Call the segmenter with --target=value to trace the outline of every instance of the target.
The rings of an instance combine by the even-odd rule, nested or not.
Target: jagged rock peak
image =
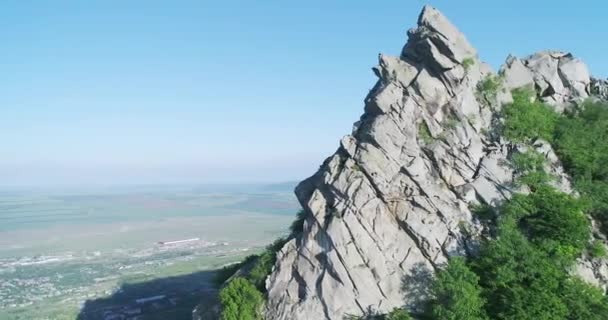
[[[418,26],[408,32],[409,39],[400,57],[381,55],[375,73],[380,78],[365,100],[365,112],[351,134],[341,140],[340,148],[324,162],[318,172],[298,185],[296,195],[307,214],[302,233],[288,242],[278,254],[276,267],[266,283],[268,291],[267,319],[341,319],[347,314],[360,314],[369,309],[384,311],[405,305],[415,310],[425,298],[430,275],[453,254],[463,254],[473,246],[463,235],[462,228],[466,227],[468,233],[475,234],[478,228],[468,208],[470,203],[480,201],[493,203],[508,196],[509,190],[502,185],[512,178],[512,172],[502,164],[507,152],[505,148],[490,141],[482,133],[491,125],[493,107],[486,101],[478,101],[476,86],[479,81],[492,72],[489,67],[478,60],[476,52],[462,34],[437,9],[426,6],[420,16]],[[511,98],[508,94],[499,99]]]
[[[418,26],[408,31],[409,40],[402,52],[402,57],[406,60],[411,60],[429,63],[431,67],[438,71],[451,69],[463,63],[464,59],[476,59],[477,55],[476,51],[470,44],[464,35],[440,12],[436,9],[427,5],[423,9],[418,19]]]
[[[512,101],[509,89],[529,84],[546,101],[558,106],[570,101],[588,96],[591,82],[586,66],[568,53],[543,52],[521,59],[510,57],[501,70],[504,87],[490,96],[477,90],[480,81],[496,76],[488,65],[480,61],[476,51],[461,32],[437,9],[426,5],[420,14],[417,27],[408,31],[408,40],[399,57],[381,55],[374,71],[379,79],[366,98],[364,112],[351,134],[342,138],[339,149],[326,160],[315,174],[298,185],[294,191],[306,214],[302,232],[287,242],[277,255],[277,262],[266,283],[267,292],[266,320],[342,319],[349,314],[360,315],[369,310],[386,312],[396,307],[405,307],[415,312],[428,298],[428,288],[433,272],[451,256],[474,252],[481,227],[472,216],[469,206],[480,202],[496,205],[511,196],[515,174],[508,162],[512,154],[526,150],[493,133],[503,104]],[[552,173],[559,177],[557,187],[568,192],[571,186],[549,144],[538,141],[533,147],[550,161]]]
[[[441,12],[434,8],[428,5],[423,8],[418,20],[418,28],[409,30],[411,35],[422,34],[428,34],[428,30],[435,33],[440,36],[438,37],[429,36],[430,41],[437,41],[436,45],[440,47],[445,45],[445,49],[450,49],[449,55],[450,57],[460,63],[467,57],[476,57],[477,55],[476,51],[471,45],[466,38]]]

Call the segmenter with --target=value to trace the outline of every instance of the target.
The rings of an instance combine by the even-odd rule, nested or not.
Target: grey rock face
[[[534,86],[534,79],[533,74],[526,66],[523,61],[513,56],[509,55],[506,60],[505,64],[502,66],[501,71],[505,77],[504,82],[507,87],[511,89],[529,86],[532,87]]]
[[[265,318],[274,320],[323,319],[342,319],[347,314],[361,314],[369,309],[385,312],[403,306],[416,310],[428,296],[428,286],[433,273],[449,256],[466,254],[475,249],[475,240],[482,228],[472,216],[469,205],[475,203],[498,204],[514,192],[511,183],[515,175],[509,164],[511,155],[525,150],[493,134],[501,104],[511,101],[509,89],[528,85],[537,90],[542,99],[560,108],[570,101],[588,97],[591,83],[586,66],[568,53],[542,52],[523,59],[509,57],[501,71],[504,90],[500,90],[492,100],[477,92],[478,82],[493,74],[490,67],[478,59],[476,51],[462,34],[436,9],[426,6],[419,17],[417,27],[408,31],[408,41],[399,57],[380,55],[378,66],[373,69],[379,79],[366,99],[364,113],[354,127],[353,132],[342,139],[338,150],[324,162],[317,173],[297,185],[296,194],[307,215],[302,233],[287,243],[278,254],[274,270],[266,282],[268,293]],[[556,187],[571,193],[570,183],[549,143],[538,141],[533,147],[547,157],[550,171],[557,176]],[[584,269],[593,262],[582,262],[580,273],[592,274],[599,272],[597,268]]]
[[[591,90],[592,94],[604,100],[608,100],[608,79],[604,80],[601,79],[591,78]]]
[[[352,134],[343,138],[339,150],[325,161],[317,174],[297,185],[296,195],[308,214],[302,234],[291,241],[280,251],[275,269],[267,281],[268,296],[267,319],[342,319],[345,314],[360,314],[369,308],[380,311],[387,311],[405,304],[413,309],[425,298],[430,275],[453,254],[464,254],[470,246],[462,231],[475,234],[479,228],[472,218],[468,203],[480,201],[495,203],[510,193],[506,186],[512,177],[512,171],[503,163],[508,153],[507,147],[488,140],[483,133],[491,126],[493,105],[478,101],[475,85],[492,71],[478,59],[476,52],[466,39],[443,15],[433,8],[425,7],[418,20],[418,27],[408,32],[409,38],[401,57],[380,56],[376,70],[379,80],[365,101],[365,112]],[[472,61],[471,65],[463,66],[465,59]]]
[[[554,51],[544,51],[531,55],[521,60],[509,55],[505,64],[501,69],[500,73],[504,76],[506,87],[512,89],[528,85],[534,87],[543,101],[553,105],[560,111],[568,104],[577,99],[583,99],[589,97],[591,80],[589,72],[586,65],[581,61],[573,57],[572,54]]]
[[[600,288],[605,292],[607,291],[608,287],[608,261],[605,260],[607,259],[587,257],[580,258],[577,262],[578,262],[573,273],[575,274],[587,282],[592,284]]]

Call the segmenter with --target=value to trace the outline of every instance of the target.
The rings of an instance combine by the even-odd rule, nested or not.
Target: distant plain
[[[293,183],[276,185],[169,186],[67,190],[63,191],[25,190],[0,190],[0,302],[0,319],[73,319],[79,308],[87,299],[98,298],[112,294],[123,284],[208,270],[236,261],[260,249],[274,239],[284,234],[299,207],[292,192]],[[191,242],[166,247],[159,243],[183,239],[199,239]]]

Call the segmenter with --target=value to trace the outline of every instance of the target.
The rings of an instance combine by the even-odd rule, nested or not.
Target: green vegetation
[[[590,212],[601,224],[604,233],[608,233],[608,165],[608,108],[608,104],[603,103],[586,102],[577,110],[560,119],[556,127],[554,143],[557,153],[563,163],[566,170],[572,178],[576,188],[591,205]]]
[[[499,91],[502,87],[502,79],[500,76],[492,75],[488,75],[478,83],[477,89],[479,94],[487,99],[492,101],[496,100]]]
[[[246,265],[252,263],[259,257],[256,255],[249,255],[243,260],[239,262],[228,265],[223,267],[217,271],[214,277],[214,283],[218,286],[220,286],[236,273],[237,271]]]
[[[276,254],[286,242],[285,238],[280,238],[267,247],[265,251],[259,256],[255,262],[253,267],[246,278],[253,284],[261,291],[265,291],[265,280],[272,270],[273,265],[276,261]]]
[[[395,308],[385,316],[384,320],[410,320],[412,319],[408,312],[407,312],[403,309],[399,308]]]
[[[601,241],[597,240],[595,241],[589,245],[588,250],[589,253],[592,257],[597,258],[603,258],[607,257],[608,253],[605,246],[604,245]]]
[[[220,301],[223,307],[221,317],[222,320],[255,320],[262,319],[262,315],[261,313],[264,301],[263,295],[259,292],[251,282],[246,279],[239,277],[237,277],[229,283],[226,287],[221,290],[219,295]]]
[[[385,315],[382,314],[373,310],[367,310],[363,315],[359,315],[347,314],[342,318],[345,320],[384,320]]]
[[[428,127],[425,121],[423,121],[418,124],[418,137],[426,144],[431,144],[434,140]]]
[[[608,317],[608,302],[605,298],[595,299],[593,293],[596,289],[569,276],[568,270],[585,247],[591,230],[583,212],[581,201],[545,185],[527,195],[517,194],[500,209],[496,238],[483,243],[479,255],[468,263],[461,259],[452,259],[444,271],[439,272],[433,287],[434,299],[431,305],[431,319],[559,319],[587,319],[573,317],[573,313],[595,312],[603,317]],[[567,288],[573,283],[589,292],[590,300],[568,294]]]
[[[561,293],[562,299],[569,309],[568,313],[569,313],[568,319],[601,320],[607,319],[608,313],[608,309],[606,305],[606,297],[599,288],[593,287],[577,278],[572,278],[565,282]]]
[[[503,108],[503,115],[505,120],[503,131],[504,136],[515,142],[528,142],[534,139],[540,138],[550,142],[553,140],[553,136],[558,118],[558,115],[548,106],[536,100],[530,90],[513,90],[513,102]]]
[[[408,312],[401,308],[396,308],[387,314],[382,314],[371,309],[367,310],[364,314],[359,316],[357,315],[347,315],[343,318],[346,320],[412,320],[412,319]]]
[[[525,185],[533,189],[535,189],[551,181],[553,177],[544,171],[545,161],[545,156],[535,151],[529,151],[522,153],[514,154],[511,160],[513,168],[520,174],[520,176],[517,182],[520,185]]]
[[[527,195],[519,194],[514,195],[512,199],[506,203],[502,209],[502,215],[499,227],[506,228],[517,228],[531,243],[536,249],[540,250],[556,259],[569,261],[574,259],[581,254],[587,243],[590,233],[590,227],[587,219],[583,211],[585,207],[582,201],[571,196],[560,192],[549,186],[545,185]]]
[[[469,261],[459,258],[452,259],[446,268],[439,272],[433,285],[433,298],[428,315],[429,319],[477,319],[536,320],[608,319],[608,300],[601,290],[569,274],[576,260],[586,250],[592,257],[606,257],[606,248],[601,241],[589,242],[591,230],[586,213],[591,213],[607,222],[608,194],[608,138],[608,105],[587,102],[580,109],[565,116],[559,116],[549,107],[533,99],[529,92],[519,90],[514,92],[514,101],[503,109],[504,121],[503,134],[512,141],[527,143],[539,138],[552,142],[567,171],[574,179],[575,187],[582,195],[579,199],[561,192],[548,185],[552,178],[545,170],[545,156],[533,151],[515,154],[512,158],[512,166],[519,175],[517,184],[529,186],[529,194],[517,194],[496,209],[481,205],[470,208],[480,219],[489,220],[495,216],[495,237],[484,241],[477,256]],[[494,86],[488,85],[487,89],[491,91]]]
[[[517,228],[513,223],[500,224],[498,238],[484,244],[480,256],[471,263],[473,271],[479,275],[484,297],[489,301],[485,309],[487,315],[492,319],[564,319],[567,311],[558,294],[561,282],[566,279],[566,272],[562,270],[548,257],[542,251],[535,248]]]
[[[485,204],[475,204],[470,206],[470,210],[474,215],[474,216],[480,220],[485,221],[490,221],[494,219],[495,217],[495,213],[493,207],[489,205]]]
[[[290,232],[293,234],[297,234],[303,232],[304,223],[306,216],[306,212],[302,209],[298,211],[296,215],[296,219],[294,220],[290,226]],[[354,165],[356,169],[360,170],[358,165],[356,164]]]
[[[463,69],[464,67],[465,72],[468,72],[473,65],[475,64],[475,60],[473,58],[469,57],[468,57],[464,59],[463,59],[462,63]]]
[[[226,266],[222,267],[221,269],[216,272],[214,279],[214,283],[219,286],[221,285],[232,276],[242,267],[244,263],[242,262],[238,262],[240,263],[236,263]]]
[[[431,310],[432,317],[436,319],[451,320],[456,320],[467,319],[471,320],[478,319],[485,319],[483,307],[485,302],[481,296],[481,289],[478,283],[479,277],[469,269],[463,258],[457,257],[452,259],[446,268],[438,272],[436,280],[432,288],[434,299]]]
[[[451,114],[448,114],[444,123],[445,127],[448,129],[452,130],[456,128],[460,122],[460,120],[454,115],[450,113]]]
[[[229,266],[217,279],[218,281],[222,279],[226,280],[232,277],[241,268],[246,269],[243,274],[230,280],[225,287],[220,290],[220,300],[222,307],[222,320],[243,319],[261,319],[261,309],[264,303],[265,285],[265,280],[269,275],[276,261],[276,254],[287,241],[285,238],[279,238],[270,245],[259,255],[253,255],[248,257],[242,262],[233,266]],[[246,299],[252,299],[244,305]]]

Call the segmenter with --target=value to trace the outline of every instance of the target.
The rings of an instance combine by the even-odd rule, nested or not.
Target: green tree
[[[266,250],[259,255],[253,255],[248,257],[236,267],[230,268],[219,273],[217,280],[223,282],[234,274],[238,268],[248,269],[247,265],[251,264],[251,268],[240,277],[233,278],[220,292],[220,302],[223,308],[222,315],[222,320],[228,320],[239,319],[243,320],[256,319],[261,319],[260,313],[264,300],[263,292],[265,292],[265,281],[271,271],[276,261],[276,255],[286,242],[285,238],[279,238],[270,245],[266,247]]]
[[[538,187],[536,191],[527,195],[517,194],[503,207],[503,215],[516,221],[519,228],[536,246],[560,258],[564,258],[572,262],[583,250],[587,245],[590,233],[590,226],[584,212],[585,206],[583,202],[567,194],[560,192],[547,185]]]
[[[263,305],[264,299],[262,295],[251,282],[241,277],[237,277],[231,281],[228,285],[221,290],[219,296],[223,308],[221,315],[221,320],[257,320],[262,319],[261,313]]]
[[[431,305],[431,314],[434,319],[449,320],[471,320],[486,319],[483,308],[484,302],[481,296],[481,289],[478,284],[479,277],[468,268],[464,259],[460,257],[456,257],[451,259],[449,263],[445,269],[438,272],[437,277],[432,287],[432,291],[434,298]]]
[[[586,102],[576,111],[571,113],[567,116],[561,118],[557,125],[555,134],[554,147],[568,174],[573,178],[575,187],[591,205],[590,213],[601,222],[604,233],[608,233],[608,167],[605,163],[608,163],[608,104],[604,102]]]
[[[608,168],[605,164],[608,159],[608,104],[602,103],[587,102],[582,105],[580,110],[560,119],[556,129],[555,138],[555,144],[559,155],[569,172],[575,177],[579,179],[600,180],[606,181],[608,178]]]
[[[406,310],[399,308],[395,308],[390,312],[386,315],[385,320],[412,320],[411,316],[409,314]]]
[[[511,104],[504,106],[503,111],[504,123],[503,134],[512,141],[519,142],[524,142],[539,138],[543,139],[547,141],[552,141],[556,125],[559,116],[548,106],[536,100],[534,95],[529,90],[520,89],[512,91],[513,101]]]
[[[496,239],[487,241],[482,247],[479,256],[473,262],[473,270],[479,275],[485,298],[491,302],[486,306],[487,314],[493,319],[525,320],[540,319],[568,319],[569,310],[561,293],[563,286],[569,280],[568,268],[580,254],[586,245],[590,230],[580,201],[551,187],[545,185],[528,194],[517,194],[500,209],[501,213],[498,223]]]
[[[568,319],[595,320],[603,320],[608,319],[608,301],[606,297],[599,288],[594,287],[577,278],[572,278],[565,282],[564,283],[561,292],[564,303],[568,308]]]
[[[266,250],[259,256],[254,265],[247,276],[248,280],[250,280],[260,291],[265,291],[265,281],[268,276],[271,272],[274,265],[276,261],[276,254],[282,247],[286,243],[286,239],[280,238],[275,240],[271,245],[267,246]]]
[[[535,151],[529,151],[522,153],[516,153],[511,160],[513,168],[521,175],[515,183],[519,185],[525,185],[529,187],[533,190],[541,186],[546,184],[552,180],[552,176],[545,172],[544,168],[546,161],[544,155],[541,154]]]
[[[535,248],[517,228],[516,220],[509,218],[501,221],[496,240],[491,240],[483,245],[479,257],[473,263],[473,269],[480,277],[480,284],[484,289],[484,296],[489,302],[486,307],[487,313],[491,319],[528,320],[544,319],[549,320],[563,319],[567,311],[557,294],[561,282],[568,275],[558,266],[542,251]]]

